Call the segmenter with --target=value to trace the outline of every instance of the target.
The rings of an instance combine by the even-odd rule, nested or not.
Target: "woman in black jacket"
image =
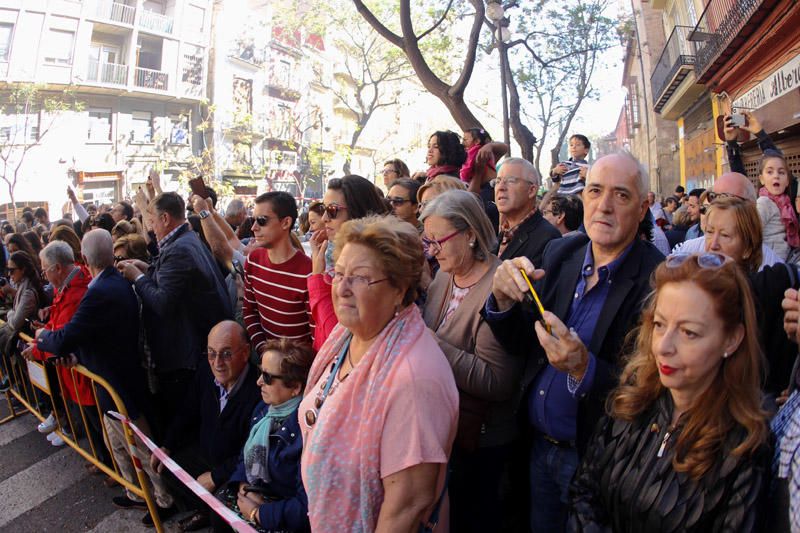
[[[748,279],[735,263],[721,254],[709,253],[698,255],[679,254],[670,256],[655,272],[655,294],[644,314],[637,349],[622,373],[621,384],[609,400],[610,415],[602,420],[571,487],[570,531],[731,531],[744,532],[757,530],[763,515],[759,511],[768,482],[770,454],[766,416],[760,406],[761,394],[759,384],[762,362],[760,354],[754,304]]]

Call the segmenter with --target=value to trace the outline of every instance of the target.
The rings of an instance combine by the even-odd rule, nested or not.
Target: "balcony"
[[[651,87],[654,97],[654,108],[656,112],[661,112],[667,102],[681,83],[694,68],[696,60],[696,44],[688,40],[693,28],[685,26],[675,26],[667,42],[651,77]]]
[[[119,23],[130,25],[134,24],[135,8],[126,4],[112,0],[96,0],[96,4],[95,15],[99,18],[113,21]]]
[[[103,63],[96,61],[89,61],[87,76],[87,81],[116,86],[126,86],[128,69],[127,65],[108,63]]]
[[[300,89],[296,86],[297,84],[289,80],[288,76],[276,75],[274,74],[269,76],[266,85],[266,92],[269,96],[290,101],[297,101],[300,99],[301,95]]]
[[[174,18],[150,11],[145,10],[141,14],[139,22],[139,26],[143,29],[160,33],[168,34],[172,34],[174,23]]]
[[[703,13],[697,25],[692,32],[690,39],[697,42],[696,62],[695,67],[699,83],[706,83],[745,42],[758,26],[752,19],[764,2],[764,0],[709,0]],[[762,18],[767,14],[763,13]]]
[[[160,71],[138,67],[135,69],[134,86],[142,88],[163,91],[168,91],[168,73]]]

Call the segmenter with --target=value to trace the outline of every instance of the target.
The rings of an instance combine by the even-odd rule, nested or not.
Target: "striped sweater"
[[[269,260],[267,249],[259,248],[252,251],[245,262],[243,317],[249,338],[254,349],[258,350],[268,339],[283,338],[312,342],[314,328],[310,310],[307,283],[312,268],[311,259],[299,251],[289,260],[280,264],[274,264]]]

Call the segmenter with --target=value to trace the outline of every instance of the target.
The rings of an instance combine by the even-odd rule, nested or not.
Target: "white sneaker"
[[[38,432],[44,434],[48,434],[52,432],[56,429],[57,425],[55,418],[52,413],[44,421],[40,423],[37,427]]]
[[[58,435],[54,432],[50,432],[46,437],[46,438],[48,442],[52,442],[52,440]]]
[[[60,447],[65,445],[66,444],[64,440],[58,435],[56,433],[52,433],[53,436],[54,434],[54,438],[50,440],[52,446],[56,447]]]

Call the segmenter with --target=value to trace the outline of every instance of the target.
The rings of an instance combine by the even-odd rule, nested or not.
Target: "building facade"
[[[200,103],[206,96],[207,55],[210,32],[210,4],[208,0],[3,0],[0,4],[0,81],[6,98],[17,87],[35,83],[42,94],[58,95],[67,88],[81,107],[52,116],[39,109],[32,118],[35,127],[17,136],[20,120],[8,104],[0,118],[0,145],[13,152],[15,143],[31,144],[20,167],[15,196],[18,201],[45,201],[57,218],[66,200],[66,186],[71,184],[85,201],[110,202],[129,197],[134,189],[144,183],[151,167],[161,171],[167,188],[177,188],[176,176],[186,170],[197,140],[193,134]],[[0,191],[0,204],[8,201],[8,191]]]

